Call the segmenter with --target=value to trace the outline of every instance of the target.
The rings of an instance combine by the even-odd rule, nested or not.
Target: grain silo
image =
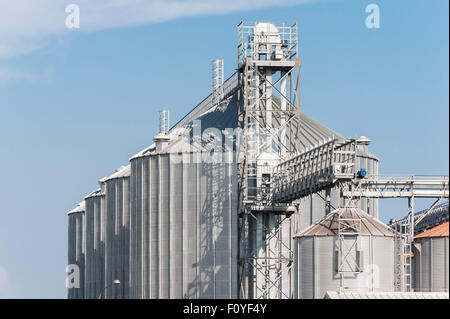
[[[378,174],[378,158],[369,152],[370,138],[345,138],[300,111],[300,61],[298,50],[297,24],[293,22],[242,22],[238,27],[238,70],[224,82],[223,60],[213,60],[213,92],[170,129],[167,110],[160,113],[160,133],[154,137],[155,143],[130,158],[130,165],[101,181],[102,188],[86,197],[86,243],[85,298],[97,298],[105,286],[118,279],[121,283],[104,291],[104,298],[292,298],[293,293],[300,298],[322,298],[326,290],[394,291],[394,254],[398,260],[404,256],[397,252],[404,247],[400,240],[394,248],[395,233],[378,221],[378,198],[414,196],[410,187],[414,180],[380,178]],[[336,210],[347,203],[349,198],[356,199],[356,207]],[[360,231],[355,232],[356,224],[347,225],[348,220],[360,223]],[[70,231],[70,250],[77,235]],[[403,275],[400,270],[395,270],[396,277]],[[344,253],[349,244],[351,249]]]
[[[413,250],[414,255],[413,260],[414,278],[413,283],[415,291],[426,292],[449,292],[449,221],[418,234],[414,237]]]
[[[323,298],[327,291],[389,292],[395,290],[394,283],[395,232],[380,221],[355,207],[346,207],[337,209],[295,236],[294,269],[294,298],[306,299],[313,298]]]
[[[131,239],[130,272],[131,298],[236,298],[237,288],[237,227],[236,166],[224,157],[216,162],[209,162],[201,152],[184,152],[190,144],[174,134],[156,136],[156,144],[137,154],[131,158]],[[226,114],[226,109],[209,113],[208,118]],[[202,120],[202,129],[207,128],[209,119]]]
[[[94,299],[98,298],[104,286],[105,281],[104,260],[105,260],[104,247],[105,243],[104,238],[104,212],[105,200],[104,185],[100,188],[90,194],[85,198],[86,208],[85,214],[86,232],[86,237],[85,241],[86,245],[85,251],[86,251],[85,257],[86,259],[85,266],[85,299]]]
[[[104,179],[105,189],[105,272],[105,286],[116,280],[120,281],[120,285],[113,285],[104,291],[105,298],[114,299],[118,299],[129,298],[129,259],[130,239],[129,226],[130,218],[129,214],[130,174],[130,165],[118,168],[114,174]]]
[[[79,277],[74,279],[78,281],[79,286],[70,288],[68,291],[68,298],[73,299],[84,299],[84,282],[85,278],[84,274],[85,264],[85,202],[82,201],[72,210],[68,212],[69,225],[68,226],[68,265],[77,266],[79,271],[78,273]]]

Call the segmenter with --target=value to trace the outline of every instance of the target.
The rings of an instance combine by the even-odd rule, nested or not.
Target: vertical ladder
[[[412,278],[411,274],[412,270],[412,250],[411,250],[414,237],[414,197],[410,197],[412,198],[408,198],[408,216],[406,224],[404,225],[405,230],[403,251],[404,269],[404,288],[405,292],[412,292]]]
[[[409,224],[405,224],[404,226],[406,230],[406,234],[404,234],[403,239],[403,265],[404,269],[403,273],[404,279],[403,281],[404,285],[404,291],[406,292],[410,292],[412,291],[411,282],[411,240],[408,232],[409,228]]]

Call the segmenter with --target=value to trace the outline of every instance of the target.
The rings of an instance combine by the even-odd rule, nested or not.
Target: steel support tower
[[[291,298],[291,266],[292,262],[291,239],[291,225],[290,216],[296,208],[288,205],[274,205],[270,199],[273,169],[281,162],[300,151],[300,62],[298,54],[297,24],[293,22],[241,22],[238,27],[238,120],[242,138],[238,144],[239,218],[239,298]]]

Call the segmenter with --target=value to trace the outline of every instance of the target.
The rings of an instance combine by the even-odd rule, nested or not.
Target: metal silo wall
[[[131,277],[131,286],[136,288],[134,298],[235,298],[237,291],[237,232],[236,171],[235,164],[213,163],[202,162],[199,154],[184,154],[157,154],[132,160],[131,191],[132,202],[131,207],[131,243],[132,259],[131,274],[139,273]],[[141,263],[136,265],[134,258],[142,255]]]
[[[169,225],[168,225],[170,237],[169,247],[169,279],[169,289],[171,297],[179,299],[183,297],[183,192],[184,190],[183,183],[170,183],[169,190],[170,197],[169,198],[170,205],[169,210]],[[171,180],[176,181],[176,180],[183,181],[183,166],[179,164],[171,164],[169,161]],[[172,154],[180,160],[182,155]]]
[[[300,231],[313,224],[332,211],[345,205],[339,186],[334,187],[330,187],[306,196],[300,200],[300,208],[299,206],[300,215],[295,226]],[[365,167],[369,175],[378,175],[378,161],[375,157],[360,154],[358,155],[356,171]],[[378,219],[378,199],[374,198],[362,198],[357,202],[357,206],[370,215]],[[329,204],[327,204],[327,200],[329,200]]]
[[[140,192],[142,185],[142,164],[143,158],[137,158],[131,162],[130,191],[130,298],[142,298],[142,257],[141,255],[143,250],[141,245],[143,245],[142,228],[142,207],[141,192]]]
[[[414,289],[417,291],[429,291],[438,292],[449,291],[449,237],[429,237],[427,238],[420,238],[415,241],[420,244],[421,250],[419,254],[415,250],[414,263],[415,272]]]
[[[106,204],[105,245],[105,284],[108,284],[117,279],[120,280],[120,285],[116,286],[114,285],[105,290],[105,298],[121,299],[130,297],[129,290],[129,262],[130,258],[129,253],[130,242],[129,235],[129,177],[117,178],[106,181],[106,185],[105,200]]]
[[[75,257],[76,254],[75,249],[76,251],[75,244],[75,221],[72,215],[69,215],[68,218],[68,265],[73,264],[76,262]],[[75,296],[74,290],[70,288],[68,288],[68,293],[67,295],[68,299],[75,299],[74,294]]]
[[[84,241],[85,243],[84,218],[84,212],[80,212],[68,215],[69,220],[68,235],[68,263],[69,265],[73,264],[79,266],[79,288],[68,288],[68,299],[84,299],[85,258]]]
[[[294,292],[294,297],[301,299],[320,299],[324,297],[327,291],[339,291],[340,283],[340,274],[337,273],[337,258],[338,238],[331,236],[313,236],[311,237],[303,237],[296,239],[296,245],[294,259],[294,269],[295,273],[293,286]],[[359,236],[358,241],[359,250],[363,251],[363,272],[356,275],[345,275],[344,280],[345,291],[376,292],[389,292],[394,291],[394,240],[392,237],[370,236]]]
[[[76,299],[84,299],[84,277],[85,255],[84,242],[85,238],[84,233],[84,213],[77,213],[75,217],[76,221],[76,263],[79,267],[80,273],[79,271],[80,279],[80,288],[75,289],[77,290]]]
[[[96,299],[105,285],[104,274],[105,270],[104,263],[105,259],[104,246],[104,237],[103,233],[104,229],[104,214],[103,210],[104,202],[104,196],[96,196],[87,198],[86,199],[86,262],[85,295],[85,299]]]

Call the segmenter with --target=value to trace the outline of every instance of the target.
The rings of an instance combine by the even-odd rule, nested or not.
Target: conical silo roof
[[[425,231],[415,236],[414,239],[424,238],[437,237],[448,237],[449,235],[449,221],[447,221],[435,227]]]
[[[294,238],[316,236],[338,236],[339,218],[343,224],[344,223],[350,224],[357,220],[361,220],[359,234],[364,236],[365,235],[379,236],[392,237],[396,236],[396,232],[380,221],[366,213],[360,209],[355,207],[343,207],[345,208],[340,208],[330,213],[320,220],[294,236]]]
[[[226,85],[230,90],[230,98],[221,105],[214,106],[210,101],[211,96],[209,96],[193,109],[181,120],[169,130],[170,141],[164,149],[167,153],[183,152],[188,146],[195,144],[192,140],[186,141],[179,137],[184,134],[189,136],[192,135],[193,125],[193,120],[201,120],[201,132],[209,128],[215,128],[222,132],[225,129],[236,129],[238,126],[238,109],[237,92],[232,88],[237,88],[238,84],[237,76],[232,76],[226,81],[230,82]],[[334,131],[300,111],[300,151],[304,151],[322,144],[333,139],[343,139],[343,136]],[[150,155],[156,151],[156,145],[154,143],[131,157],[130,160]],[[280,99],[276,96],[272,96],[272,106],[275,110],[280,108]],[[298,124],[296,119],[293,119],[291,124],[296,128]],[[275,123],[279,119],[273,117]],[[273,123],[275,126],[280,124]]]
[[[129,177],[131,172],[131,166],[129,165],[125,166],[122,166],[116,169],[116,172],[108,177],[106,177],[101,181],[105,182],[110,180],[122,178]]]
[[[86,199],[93,198],[93,197],[97,197],[105,195],[104,191],[103,193],[101,189],[102,188],[98,188],[98,189],[92,192],[84,198]]]
[[[81,213],[85,212],[85,201],[81,201],[83,202],[78,203],[77,207],[68,212],[68,215],[76,213]]]

